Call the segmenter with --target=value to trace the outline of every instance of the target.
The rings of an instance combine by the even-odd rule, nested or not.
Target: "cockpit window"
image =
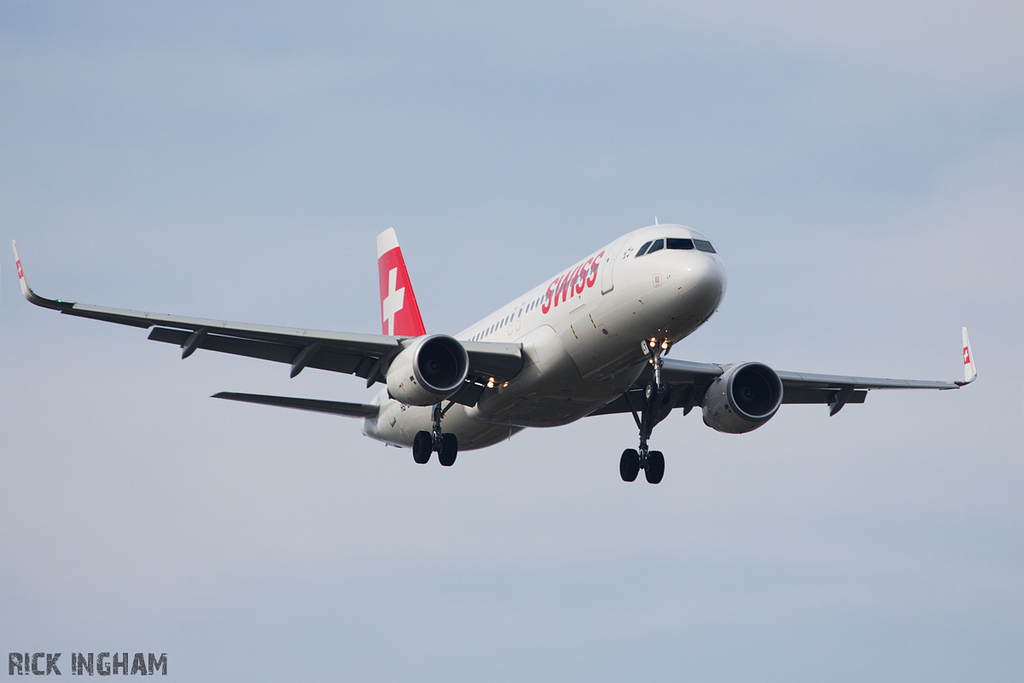
[[[706,240],[686,238],[664,238],[644,243],[638,250],[635,257],[639,257],[646,254],[650,254],[665,248],[672,250],[691,250],[695,249],[709,253],[716,253],[710,242]]]
[[[668,249],[686,250],[690,250],[694,249],[694,240],[687,238],[667,238],[666,240]]]
[[[704,252],[711,253],[716,253],[715,250],[709,241],[706,240],[694,239],[693,242],[697,249]]]

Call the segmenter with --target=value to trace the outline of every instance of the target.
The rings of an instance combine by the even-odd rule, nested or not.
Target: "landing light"
[[[495,385],[495,380],[492,376],[488,381],[487,384],[487,388],[493,388]]]

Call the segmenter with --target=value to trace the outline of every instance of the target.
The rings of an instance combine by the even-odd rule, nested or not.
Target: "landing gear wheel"
[[[426,431],[418,431],[414,438],[412,450],[414,461],[419,464],[426,464],[429,460],[433,449],[432,438],[430,433]]]
[[[645,475],[648,482],[652,484],[658,484],[663,479],[665,464],[663,453],[659,451],[649,451],[645,469]]]
[[[627,482],[631,482],[635,481],[638,475],[640,467],[640,459],[638,451],[634,449],[627,449],[623,451],[620,460],[620,474],[623,480]]]
[[[442,434],[441,446],[438,453],[438,458],[441,465],[448,467],[452,466],[456,460],[458,449],[458,441],[456,435],[450,433]]]

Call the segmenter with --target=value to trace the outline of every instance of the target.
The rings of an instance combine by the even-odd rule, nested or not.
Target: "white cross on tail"
[[[382,301],[382,316],[387,324],[385,334],[394,334],[394,329],[395,315],[403,309],[404,301],[405,287],[397,289],[397,278],[398,268],[391,268],[388,274],[388,294]]]

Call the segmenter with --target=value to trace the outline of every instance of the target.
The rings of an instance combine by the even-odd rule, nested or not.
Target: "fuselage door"
[[[601,293],[606,294],[612,291],[614,287],[614,267],[623,245],[626,240],[626,235],[618,240],[609,247],[601,264]]]

